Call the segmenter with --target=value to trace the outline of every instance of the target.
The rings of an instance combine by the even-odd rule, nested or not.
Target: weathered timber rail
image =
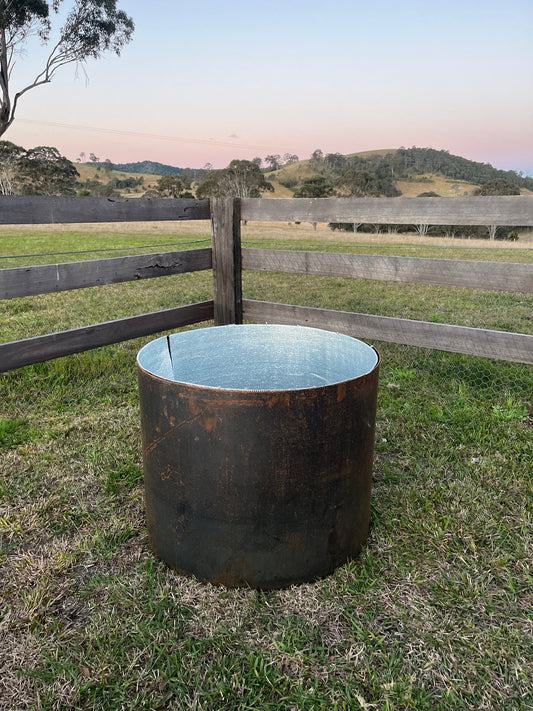
[[[117,258],[7,269],[1,274],[0,291],[0,299],[7,299],[131,281],[147,279],[195,271],[212,269],[211,248],[177,252],[172,252]]]
[[[456,198],[379,198],[277,199],[260,200],[256,199],[242,199],[242,220],[268,221],[345,222],[381,224],[476,225],[527,226],[531,225],[532,217],[531,197],[519,196],[500,196],[496,197]]]
[[[155,198],[148,200],[138,199],[49,197],[33,196],[2,196],[0,200],[0,224],[59,224],[181,220],[210,219],[209,201],[189,199],[172,200]]]
[[[513,264],[510,271],[509,264],[504,263],[464,260],[433,259],[338,253],[325,253],[262,249],[243,249],[243,268],[253,270],[389,281],[477,289],[484,289],[533,293],[533,282],[531,264]]]
[[[0,299],[8,299],[210,269],[213,273],[213,300],[51,334],[0,344],[0,371],[209,320],[219,325],[247,320],[266,323],[303,324],[334,330],[362,338],[426,347],[517,362],[533,363],[533,336],[380,316],[327,310],[242,299],[242,269],[428,284],[453,287],[533,293],[533,264],[520,264],[260,249],[241,249],[240,221],[368,222],[374,224],[456,224],[533,226],[533,196],[457,198],[391,198],[267,200],[254,199],[172,200],[156,199],[56,198],[7,196],[0,197],[0,224],[40,224],[212,219],[212,248],[0,270]]]

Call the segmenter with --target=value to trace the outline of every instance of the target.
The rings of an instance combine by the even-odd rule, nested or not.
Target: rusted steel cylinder
[[[368,534],[379,359],[373,348],[351,337],[314,328],[268,325],[231,325],[183,332],[152,341],[137,354],[145,482],[145,504],[149,542],[154,553],[172,568],[211,583],[264,589],[279,588],[324,576],[360,552]]]

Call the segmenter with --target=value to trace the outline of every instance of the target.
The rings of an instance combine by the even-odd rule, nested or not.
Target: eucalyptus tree
[[[183,197],[185,192],[189,191],[192,183],[183,176],[177,175],[173,175],[171,176],[163,176],[158,180],[155,188],[155,192],[158,197],[171,198],[178,198]]]
[[[340,196],[363,197],[379,197],[381,193],[379,184],[375,177],[366,171],[360,170],[354,170],[347,172],[335,181],[335,185]]]
[[[520,189],[518,186],[511,183],[507,180],[503,178],[494,178],[484,183],[481,187],[474,191],[473,195],[482,196],[495,196],[516,195],[520,195]]]
[[[55,147],[41,146],[27,150],[17,162],[17,180],[19,184],[19,190],[22,194],[31,195],[46,195],[50,196],[65,195],[75,195],[79,174],[74,165],[65,157],[61,155]]]
[[[117,8],[117,0],[67,0],[68,9],[63,13],[64,0],[0,0],[0,136],[4,134],[14,120],[20,98],[27,92],[39,86],[50,83],[60,68],[71,63],[84,63],[88,58],[99,59],[106,50],[119,54],[124,46],[131,40],[134,29],[134,22],[124,11]],[[47,45],[50,49],[44,65],[32,79],[14,90],[12,84],[15,63],[27,52],[27,47],[32,41]],[[64,21],[55,23],[60,14]]]
[[[334,193],[334,188],[331,182],[326,177],[316,175],[305,179],[300,186],[294,193],[294,198],[324,198],[331,197]]]
[[[295,154],[285,153],[282,158],[283,164],[288,165],[295,163],[299,161],[299,157]]]
[[[474,195],[481,196],[493,196],[516,195],[520,195],[520,190],[519,188],[503,178],[496,178],[488,181],[473,193]],[[496,239],[496,234],[498,230],[498,225],[487,225],[490,240]]]
[[[260,197],[263,192],[274,190],[272,183],[268,182],[256,163],[246,160],[233,160],[226,169],[210,171],[195,192],[198,198],[215,197]]]
[[[268,170],[273,171],[278,170],[281,166],[281,156],[278,154],[272,154],[265,157],[265,162],[268,166]]]
[[[17,166],[20,159],[26,154],[26,150],[22,147],[14,144],[8,141],[0,141],[0,195],[10,195],[15,193],[17,172]]]

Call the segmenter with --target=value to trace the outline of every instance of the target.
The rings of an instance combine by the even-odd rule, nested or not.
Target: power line
[[[184,137],[150,133],[119,129],[53,122],[19,118],[17,122],[34,125],[39,125],[85,131],[90,131],[107,134],[141,138],[161,140],[171,142],[234,148],[269,150],[282,150],[269,146],[254,144],[246,144],[233,142],[208,139],[188,138]]]
[[[41,253],[18,255],[14,255],[0,256],[0,260],[43,257],[52,256],[64,256],[78,254],[97,253],[119,251],[128,251],[140,249],[145,249],[158,247],[181,246],[193,244],[211,243],[211,239],[201,239],[203,240],[198,240],[183,242],[176,242],[151,245],[144,245],[125,247],[80,250],[63,252]]]

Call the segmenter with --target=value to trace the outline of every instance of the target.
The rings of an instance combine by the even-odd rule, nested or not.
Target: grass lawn
[[[436,710],[533,708],[532,553],[531,549],[533,426],[529,411],[533,390],[532,367],[376,342],[382,361],[379,394],[371,530],[362,555],[323,580],[276,592],[219,589],[176,574],[152,556],[147,544],[143,508],[142,469],[135,355],[146,338],[0,374],[0,671],[0,709],[104,709],[321,709]],[[244,279],[245,297],[532,333],[533,296],[288,275],[247,273]],[[0,302],[0,340],[9,340],[211,298],[210,272]],[[132,232],[69,230],[0,233],[0,256],[146,245],[205,239],[207,231],[191,226],[174,231]],[[245,241],[279,247],[279,239],[323,242],[324,233],[289,228],[283,233],[251,225],[244,230]],[[471,258],[532,261],[531,251],[470,245]],[[425,257],[437,251],[431,239],[425,249],[381,235],[380,250]],[[454,249],[434,255],[465,259],[465,250],[453,240]],[[366,249],[367,236],[359,235],[359,245],[345,244],[344,249]]]

